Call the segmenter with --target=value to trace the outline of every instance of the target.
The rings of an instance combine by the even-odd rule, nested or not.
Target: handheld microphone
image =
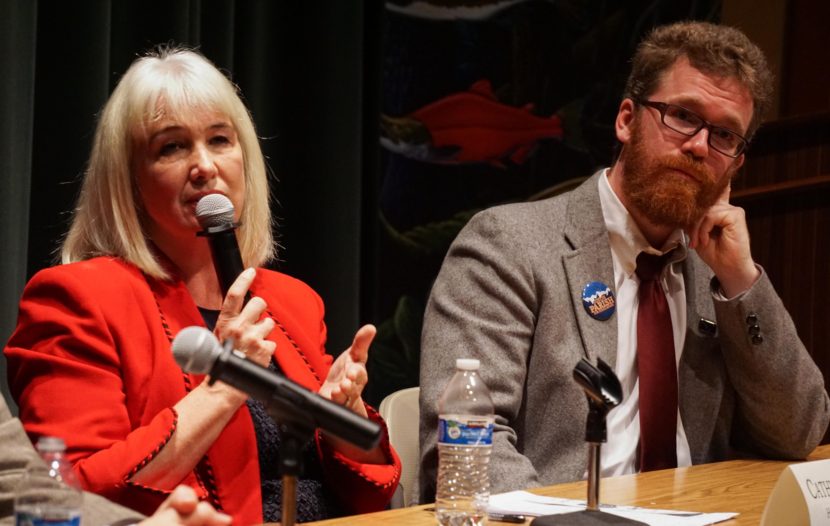
[[[200,199],[196,206],[196,218],[203,230],[196,235],[207,237],[210,247],[215,269],[223,296],[227,296],[227,291],[239,275],[243,272],[244,268],[236,236],[235,230],[238,224],[234,222],[234,207],[230,199],[221,194],[208,194]]]
[[[212,333],[203,327],[191,326],[180,331],[173,341],[172,349],[175,360],[185,372],[210,375],[211,381],[220,380],[245,392],[269,406],[275,406],[279,413],[291,420],[310,424],[365,450],[370,450],[378,445],[381,435],[381,425],[361,417],[353,412],[246,358],[237,351],[232,351],[232,342],[228,339],[223,347]]]

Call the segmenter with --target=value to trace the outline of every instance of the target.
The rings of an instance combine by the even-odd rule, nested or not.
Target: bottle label
[[[441,415],[439,418],[439,425],[438,442],[442,444],[468,446],[488,446],[492,445],[492,439],[494,423],[494,419],[492,416],[486,417],[462,415]]]
[[[24,511],[19,511],[15,513],[15,526],[80,526],[81,518],[80,513],[66,514],[60,514],[60,516],[50,517],[37,516],[31,513]]]

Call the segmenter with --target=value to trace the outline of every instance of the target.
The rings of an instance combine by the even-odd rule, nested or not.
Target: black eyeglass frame
[[[706,128],[709,133],[707,142],[710,147],[721,154],[731,158],[736,158],[745,152],[748,146],[749,142],[747,138],[731,129],[715,125],[709,122],[696,113],[684,107],[679,105],[649,100],[641,100],[631,99],[637,104],[657,109],[660,114],[662,124],[668,128],[681,134],[688,137],[693,137],[703,129]],[[700,121],[700,123],[693,132],[689,132],[677,129],[666,122],[665,118],[667,110],[672,107],[678,108],[686,112]],[[741,141],[736,151],[734,154],[723,151],[712,143],[713,131],[719,130],[727,132],[737,137]]]

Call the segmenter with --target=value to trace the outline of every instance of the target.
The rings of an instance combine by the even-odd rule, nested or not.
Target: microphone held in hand
[[[235,211],[232,202],[225,196],[221,194],[209,194],[199,200],[196,207],[196,217],[203,230],[197,234],[208,239],[217,276],[224,297],[235,280],[243,272],[244,267],[237,240],[235,229],[240,225],[234,222]]]
[[[240,353],[231,350],[233,344],[227,341],[223,347],[210,331],[202,327],[192,326],[184,329],[175,337],[172,348],[175,360],[184,371],[197,374],[209,374],[212,381],[220,380],[247,393],[265,404],[287,420],[314,428],[319,428],[365,450],[373,449],[380,442],[381,428],[379,424],[361,417],[353,412],[246,358]]]

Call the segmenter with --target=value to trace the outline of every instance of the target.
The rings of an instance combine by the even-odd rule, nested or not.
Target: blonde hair
[[[245,267],[262,265],[275,256],[266,166],[251,116],[238,94],[238,88],[204,56],[190,49],[174,47],[160,49],[135,60],[123,76],[100,114],[91,152],[71,226],[61,247],[61,262],[67,263],[99,256],[116,256],[135,265],[148,275],[161,279],[170,279],[169,275],[153,253],[142,225],[144,218],[135,178],[131,170],[133,149],[137,133],[160,116],[159,102],[163,101],[165,113],[185,114],[195,109],[204,109],[221,113],[227,116],[236,130],[243,153],[245,186],[244,204],[237,233],[241,253]]]

